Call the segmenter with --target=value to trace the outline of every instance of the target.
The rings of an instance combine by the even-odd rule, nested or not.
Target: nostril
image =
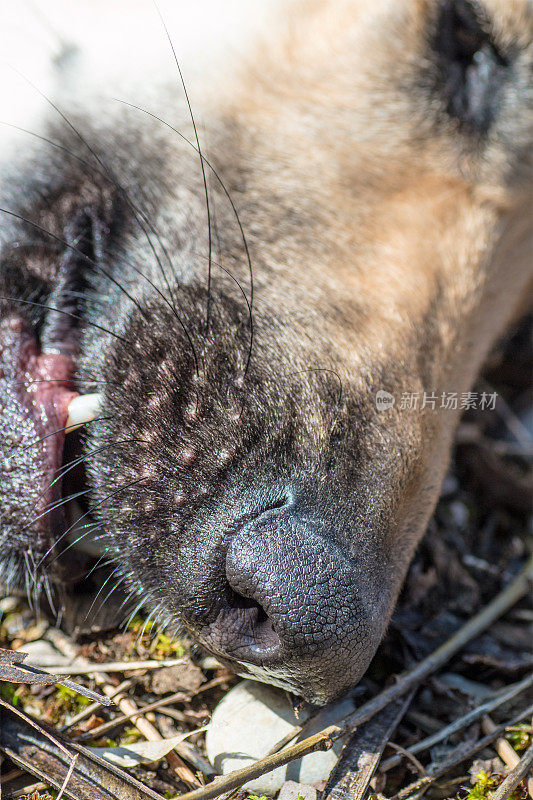
[[[201,633],[205,643],[209,646],[236,660],[263,666],[280,660],[282,648],[282,640],[276,629],[276,625],[265,607],[265,583],[261,563],[262,553],[261,548],[248,547],[248,539],[252,531],[277,517],[281,510],[291,507],[294,503],[292,492],[285,490],[275,498],[271,497],[269,501],[247,514],[245,519],[241,518],[229,538],[225,564],[225,582],[224,603],[217,616]]]
[[[260,603],[251,598],[245,597],[232,589],[228,583],[226,593],[226,601],[214,621],[201,630],[201,637],[206,645],[223,656],[261,666],[280,659],[281,642],[268,615]]]
[[[254,655],[262,661],[268,656],[272,656],[279,650],[281,643],[270,618],[261,604],[252,598],[246,597],[233,590],[228,583],[228,594],[226,610],[226,624],[230,623],[231,634],[241,641],[236,642],[238,648],[241,653],[241,657],[249,658]]]

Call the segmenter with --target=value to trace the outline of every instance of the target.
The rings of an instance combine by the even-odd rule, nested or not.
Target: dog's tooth
[[[102,403],[102,393],[92,393],[90,394],[80,395],[76,397],[69,403],[67,421],[66,423],[67,433],[86,423],[93,420],[99,411]]]

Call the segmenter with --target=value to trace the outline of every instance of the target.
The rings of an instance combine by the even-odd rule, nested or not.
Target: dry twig
[[[457,732],[468,726],[494,709],[504,704],[533,685],[533,675],[529,675],[521,681],[508,687],[504,692],[497,695],[438,731],[434,734],[418,742],[408,749],[405,754],[414,755],[430,748]],[[402,755],[396,755],[384,761],[380,768],[383,773],[400,764]],[[493,731],[486,729],[485,734]]]

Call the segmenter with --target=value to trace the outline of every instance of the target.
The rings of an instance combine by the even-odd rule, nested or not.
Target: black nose
[[[269,678],[290,675],[292,684],[300,682],[307,687],[312,673],[314,683],[323,687],[321,698],[332,696],[358,680],[369,659],[362,657],[379,638],[375,636],[371,610],[365,600],[365,578],[359,570],[357,560],[343,552],[325,523],[308,518],[290,508],[270,512],[245,526],[231,539],[226,557],[227,601],[217,618],[202,634],[206,643],[234,660],[264,669]],[[252,668],[251,672],[261,677],[261,671]]]

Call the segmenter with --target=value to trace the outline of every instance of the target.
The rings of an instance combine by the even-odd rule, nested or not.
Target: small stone
[[[20,602],[20,598],[9,596],[0,600],[0,614],[6,614],[11,613],[16,610]]]
[[[205,681],[205,677],[200,669],[189,662],[169,667],[164,667],[154,672],[151,682],[151,687],[153,692],[159,695],[167,693],[172,693],[180,691],[189,692],[195,692],[201,685]]]
[[[65,666],[70,664],[71,660],[58,651],[50,642],[42,639],[22,644],[21,651],[27,654],[24,664],[43,669],[58,666]],[[69,670],[65,669],[65,672]]]
[[[277,800],[298,800],[299,797],[302,800],[317,800],[317,791],[315,787],[291,781],[287,781],[282,787]]]
[[[306,718],[303,712],[297,720],[286,693],[279,689],[246,679],[230,690],[215,709],[206,737],[207,756],[216,770],[224,774],[248,765],[261,758],[295,726],[302,724]],[[298,760],[250,781],[245,785],[246,789],[256,794],[274,795],[287,781],[308,785],[327,779],[339,756],[344,742],[338,739],[330,750],[311,753]],[[339,720],[354,710],[354,702],[350,697],[340,701],[317,716],[306,732],[306,737]]]
[[[200,661],[200,665],[203,670],[210,671],[216,670],[222,668],[222,664],[213,656],[207,656]]]

